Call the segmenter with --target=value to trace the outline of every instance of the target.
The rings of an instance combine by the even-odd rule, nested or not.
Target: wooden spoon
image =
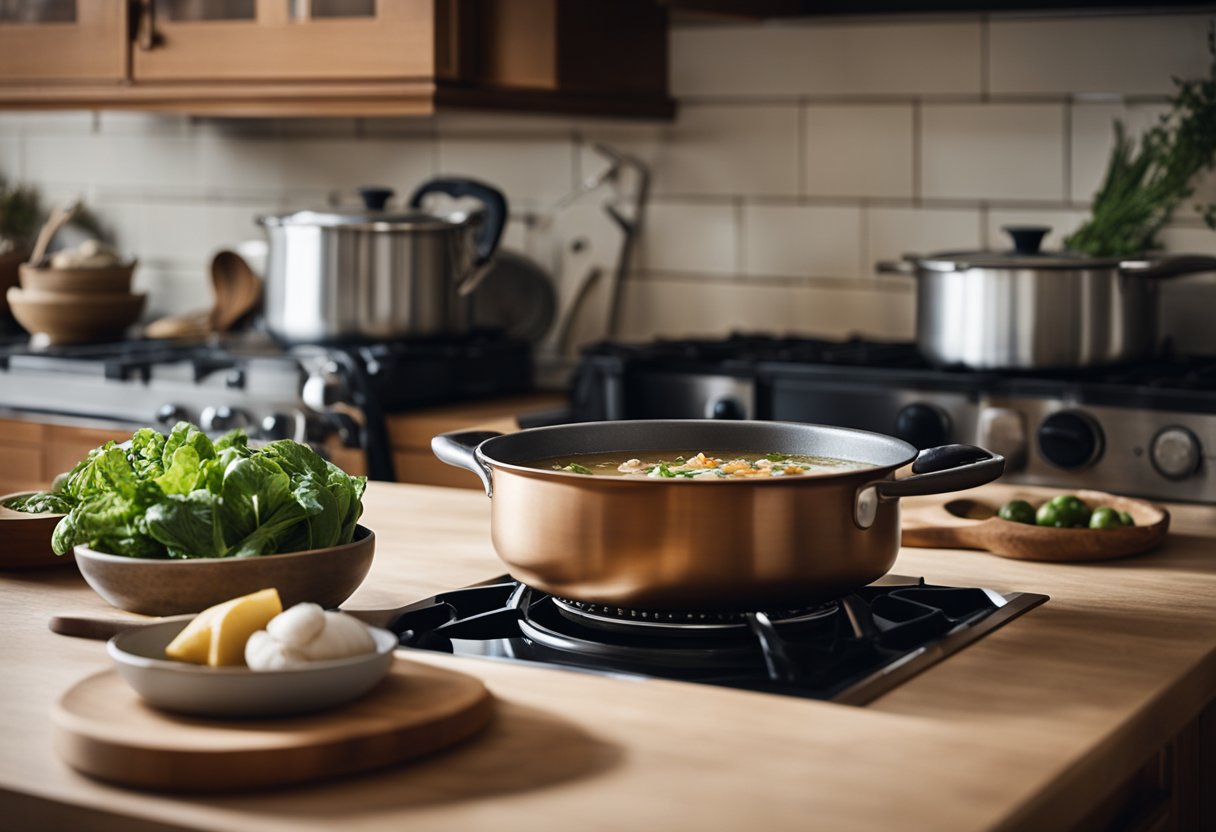
[[[902,545],[907,547],[981,549],[1008,558],[1041,561],[1072,562],[1096,561],[1126,557],[1147,552],[1160,545],[1167,535],[1170,517],[1167,510],[1148,502],[1100,492],[1081,490],[1075,494],[1092,508],[1109,506],[1132,515],[1137,526],[1102,529],[1051,528],[1008,521],[996,516],[1000,506],[979,500],[962,498],[930,506],[911,506],[905,509],[902,524]],[[1010,499],[1026,499],[1034,505],[1047,499],[1040,496],[1016,495]]]
[[[47,250],[53,239],[60,229],[70,221],[80,207],[81,201],[78,197],[57,207],[53,210],[39,233],[29,260],[30,264],[36,267],[41,267],[46,257]]]
[[[224,250],[217,253],[212,260],[211,273],[215,301],[209,316],[210,328],[217,333],[230,330],[243,318],[257,307],[261,299],[262,281],[243,258],[233,251]]]

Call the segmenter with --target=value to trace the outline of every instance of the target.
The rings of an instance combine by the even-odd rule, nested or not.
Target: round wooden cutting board
[[[481,681],[470,676],[398,658],[386,679],[368,695],[346,706],[315,714],[278,720],[212,720],[172,714],[149,706],[112,670],[85,677],[62,696],[52,711],[55,751],[72,767],[95,778],[141,788],[197,792],[242,791],[327,779],[388,766],[428,754],[471,737],[490,722],[494,701]]]

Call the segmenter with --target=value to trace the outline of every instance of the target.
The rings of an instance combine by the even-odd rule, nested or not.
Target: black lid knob
[[[1043,238],[1053,229],[1047,226],[1005,226],[1001,229],[1011,236],[1014,244],[1015,253],[1025,255],[1040,255]]]
[[[388,201],[395,193],[393,189],[382,186],[361,186],[357,190],[367,209],[371,211],[380,211],[384,210]]]

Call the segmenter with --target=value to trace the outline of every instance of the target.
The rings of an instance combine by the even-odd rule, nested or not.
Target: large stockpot
[[[467,332],[471,324],[470,293],[489,270],[508,213],[505,198],[493,187],[467,179],[437,179],[420,186],[408,200],[412,210],[397,212],[383,210],[393,191],[380,188],[360,189],[368,210],[343,212],[304,211],[258,218],[267,233],[269,246],[265,282],[265,317],[270,334],[288,343],[313,343],[393,339]],[[420,210],[424,197],[432,193],[475,198],[482,209],[443,217]]]
[[[917,282],[917,343],[926,358],[937,365],[961,365],[974,369],[1070,369],[1113,364],[1157,355],[1161,346],[1158,330],[1158,283],[1160,279],[1216,269],[1216,258],[1188,255],[1103,260],[1069,252],[1039,252],[1039,242],[1050,229],[1039,227],[1007,228],[1017,246],[1013,252],[946,252],[928,256],[906,255],[902,262],[877,264],[880,271],[915,275]]]
[[[495,550],[516,579],[560,597],[640,610],[776,610],[794,608],[846,594],[884,575],[893,564],[900,544],[898,497],[949,492],[988,483],[1003,472],[1004,458],[970,446],[947,446],[921,452],[899,439],[868,432],[806,424],[701,420],[666,420],[585,423],[532,429],[510,434],[468,432],[437,435],[431,445],[439,459],[479,475],[492,502],[492,539]],[[832,457],[869,464],[869,468],[815,476],[737,480],[645,479],[585,475],[531,467],[539,460],[615,451],[641,456],[647,451],[774,452]],[[912,461],[912,475],[895,480],[895,471]]]

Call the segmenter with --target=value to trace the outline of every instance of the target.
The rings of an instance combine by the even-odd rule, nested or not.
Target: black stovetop
[[[845,598],[796,610],[744,613],[664,613],[624,610],[557,598],[504,576],[490,583],[447,592],[409,606],[390,626],[405,647],[557,667],[616,676],[665,678],[854,704],[866,703],[1048,598],[1028,593],[999,594],[991,590],[929,585],[922,580],[889,576]]]

